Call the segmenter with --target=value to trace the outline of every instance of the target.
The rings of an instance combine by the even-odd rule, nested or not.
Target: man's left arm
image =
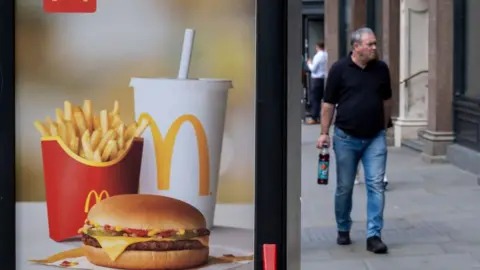
[[[386,83],[382,92],[383,105],[384,109],[384,119],[385,127],[387,130],[389,122],[391,118],[392,106],[392,90],[390,72],[387,64],[385,62],[385,71]]]
[[[311,72],[315,72],[318,68],[320,64],[321,60],[321,58],[320,54],[317,53],[313,58],[312,62],[307,64],[309,65],[308,66]]]

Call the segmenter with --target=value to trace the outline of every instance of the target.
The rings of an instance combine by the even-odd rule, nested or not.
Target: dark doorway
[[[302,52],[304,60],[313,58],[316,52],[316,43],[319,41],[324,41],[324,17],[323,13],[319,14],[303,14],[302,33],[302,43],[303,47]],[[305,119],[310,116],[310,104],[308,95],[311,84],[310,72],[308,70],[305,63],[303,67],[302,78],[303,97],[302,100],[302,119],[306,120]]]
[[[324,41],[324,20],[323,15],[303,15],[303,24],[304,56],[307,58],[311,58],[316,54],[315,48],[317,41]]]

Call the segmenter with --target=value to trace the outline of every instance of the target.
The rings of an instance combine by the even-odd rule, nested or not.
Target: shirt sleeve
[[[325,71],[327,71],[328,67],[327,69],[328,65],[328,54],[329,53],[325,52],[323,54],[323,64],[325,68]]]
[[[324,102],[331,104],[335,104],[334,105],[338,103],[341,89],[342,81],[342,71],[341,66],[339,66],[334,64],[328,73],[326,85],[324,98]]]
[[[311,64],[308,66],[311,72],[316,72],[321,64],[322,64],[323,60],[322,54],[321,53],[317,53],[314,57]]]
[[[387,64],[385,63],[384,62],[385,68],[385,74],[386,82],[383,88],[382,92],[382,96],[383,100],[388,100],[392,98],[392,93],[391,82],[390,71]]]

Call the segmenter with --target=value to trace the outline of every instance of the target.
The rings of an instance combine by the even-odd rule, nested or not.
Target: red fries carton
[[[134,194],[138,193],[143,147],[143,139],[135,138],[129,149],[120,157],[108,162],[98,162],[87,160],[77,155],[58,137],[43,137],[41,143],[42,147],[44,174],[46,190],[46,198],[50,238],[58,242],[77,236],[79,228],[83,226],[88,212],[92,206],[99,201],[111,196],[126,194]]]

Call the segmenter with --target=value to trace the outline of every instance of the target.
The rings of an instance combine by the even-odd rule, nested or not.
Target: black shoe
[[[387,190],[388,182],[384,182],[384,189]]]
[[[350,237],[348,230],[347,232],[338,231],[337,244],[340,245],[350,245],[352,243]]]
[[[382,242],[381,238],[377,236],[375,236],[367,238],[367,250],[376,254],[384,254],[388,252],[388,249],[386,245]]]

